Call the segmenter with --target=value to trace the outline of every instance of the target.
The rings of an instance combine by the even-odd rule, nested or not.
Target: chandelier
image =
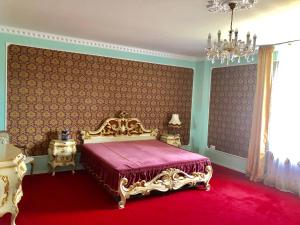
[[[238,31],[236,28],[233,32],[232,26],[233,18],[233,13],[235,9],[240,9],[249,8],[257,1],[253,0],[240,0],[236,1],[230,0],[210,0],[208,7],[209,11],[217,11],[226,12],[230,10],[231,14],[231,20],[229,34],[229,39],[221,40],[221,30],[218,31],[218,40],[212,43],[210,32],[208,35],[207,45],[206,52],[208,60],[214,63],[216,59],[220,60],[222,64],[226,61],[228,65],[230,61],[234,62],[236,58],[238,58],[238,64],[243,56],[248,62],[251,57],[253,61],[253,56],[255,52],[256,44],[256,39],[257,37],[254,33],[253,40],[251,40],[249,31],[246,36],[246,41],[242,41],[238,39]]]

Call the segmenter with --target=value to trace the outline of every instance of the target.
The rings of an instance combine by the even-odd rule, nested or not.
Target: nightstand
[[[55,168],[58,166],[67,166],[71,165],[73,166],[73,170],[72,171],[74,175],[75,166],[76,144],[75,140],[70,139],[68,140],[51,140],[48,150],[49,161],[48,163],[52,170],[52,176],[56,175],[55,174]]]
[[[180,135],[178,134],[163,134],[160,136],[160,140],[168,144],[178,147],[182,146],[181,145]]]

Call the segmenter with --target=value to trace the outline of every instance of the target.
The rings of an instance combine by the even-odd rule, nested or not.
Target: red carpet
[[[17,225],[112,225],[116,224],[125,225],[164,225],[168,224],[177,225],[205,224],[216,225],[300,225],[300,198],[291,194],[281,192],[263,185],[249,182],[242,174],[214,165],[214,173],[211,183],[211,191],[193,190],[186,190],[178,192],[173,192],[163,195],[146,197],[142,199],[128,200],[125,209],[121,210],[117,209],[117,203],[101,189],[94,179],[84,172],[78,172],[73,176],[69,173],[57,173],[55,177],[46,174],[30,176],[26,176],[23,183],[24,195],[20,203],[20,213],[17,219]],[[10,215],[6,215],[0,219],[0,225],[8,225]]]

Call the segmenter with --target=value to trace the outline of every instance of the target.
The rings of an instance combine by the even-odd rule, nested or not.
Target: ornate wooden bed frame
[[[125,208],[126,200],[130,198],[130,196],[139,194],[148,195],[153,190],[164,192],[171,190],[176,190],[186,185],[195,186],[199,183],[204,183],[206,190],[210,189],[209,182],[212,176],[212,166],[206,166],[205,171],[207,173],[197,172],[193,172],[192,174],[188,174],[176,168],[170,168],[161,172],[152,179],[153,180],[147,181],[143,180],[129,185],[127,178],[120,178],[118,190],[120,197],[119,208]],[[101,143],[115,141],[149,140],[156,140],[158,133],[158,129],[146,130],[138,118],[128,118],[128,114],[124,112],[120,112],[117,118],[110,118],[106,119],[99,129],[95,131],[81,131],[82,138],[84,143]]]

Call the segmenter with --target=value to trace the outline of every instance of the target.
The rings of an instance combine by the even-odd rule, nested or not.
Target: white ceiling
[[[226,37],[229,29],[230,15],[222,13],[209,13],[206,8],[207,0],[0,0],[0,24],[2,25],[80,38],[117,44],[195,57],[203,57],[206,44],[207,34],[211,32],[214,40],[219,28]],[[257,4],[250,10],[239,11],[235,13],[233,27],[239,29],[241,35],[246,36],[246,32],[256,33],[258,37],[257,44],[269,44],[297,39],[300,39],[299,23],[300,19],[300,0],[258,0]]]

